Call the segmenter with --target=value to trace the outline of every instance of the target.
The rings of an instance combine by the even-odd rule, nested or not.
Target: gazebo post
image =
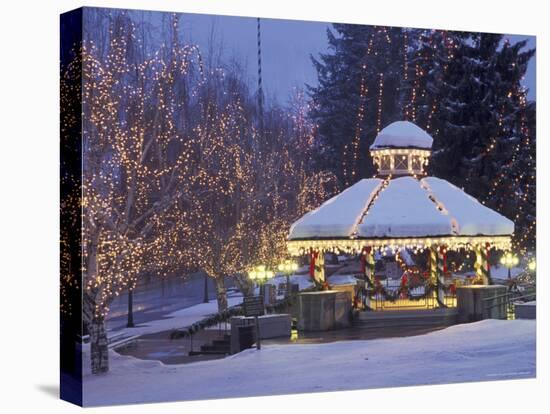
[[[323,285],[325,281],[324,262],[324,251],[320,249],[316,250],[310,249],[310,275],[314,280],[314,282]]]
[[[370,293],[374,291],[375,284],[374,283],[375,264],[374,255],[374,249],[370,246],[365,246],[362,250],[363,259],[364,267],[364,276],[367,284],[366,288],[365,305],[367,308],[372,309],[370,297]]]
[[[486,250],[486,259],[487,279],[487,285],[492,285],[491,270],[489,259],[489,254],[491,246],[489,242],[487,242],[485,246]]]
[[[437,285],[437,255],[438,255],[436,246],[430,246],[429,251],[429,282],[431,286]],[[431,293],[433,298],[434,296],[437,300],[437,294],[435,291]]]
[[[446,246],[443,245],[438,248],[438,258],[437,269],[438,267],[437,276],[437,291],[438,303],[440,307],[445,307],[445,280],[444,280],[446,268]]]
[[[315,276],[316,280],[318,280],[320,284],[324,286],[326,280],[325,277],[325,258],[324,260],[325,255],[323,250],[319,250],[316,262],[315,271]]]
[[[486,245],[476,244],[474,246],[474,251],[476,255],[475,267],[476,275],[476,279],[480,280],[483,285],[489,285],[491,281],[490,278],[490,266],[488,260],[489,244],[487,243]]]
[[[432,296],[436,301],[439,307],[444,307],[444,284],[442,267],[443,263],[440,256],[442,250],[435,245],[431,245],[429,249],[429,257],[430,279],[430,284],[436,287],[436,290],[434,291]]]

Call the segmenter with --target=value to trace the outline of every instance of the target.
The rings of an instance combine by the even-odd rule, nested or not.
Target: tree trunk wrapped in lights
[[[226,310],[228,306],[227,295],[224,278],[223,276],[219,276],[214,279],[215,283],[217,303],[218,305],[218,311],[222,311]]]
[[[93,374],[97,374],[107,372],[109,368],[108,349],[108,343],[104,318],[100,316],[93,318],[89,328],[91,355],[91,369]]]

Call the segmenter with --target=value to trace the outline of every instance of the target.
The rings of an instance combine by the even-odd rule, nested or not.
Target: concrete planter
[[[529,302],[515,305],[515,318],[518,319],[536,319],[536,301],[531,301],[533,302]]]
[[[291,316],[288,314],[271,314],[258,317],[258,321],[260,326],[260,335],[261,339],[267,339],[281,337],[290,337],[291,333]],[[231,354],[239,352],[244,348],[240,345],[239,333],[239,327],[244,326],[254,326],[254,336],[255,334],[255,322],[254,317],[235,316],[231,318],[230,322],[231,326]]]
[[[351,322],[351,306],[350,293],[347,291],[332,291],[308,292],[302,293],[298,295],[298,330],[307,331],[323,331],[350,326]]]

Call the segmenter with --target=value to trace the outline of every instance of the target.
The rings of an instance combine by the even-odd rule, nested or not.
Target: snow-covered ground
[[[330,285],[339,285],[356,284],[357,282],[357,278],[352,274],[340,274],[336,275],[333,275],[329,276],[327,280]]]
[[[268,395],[447,383],[457,382],[531,378],[536,374],[535,321],[527,320],[504,321],[500,320],[486,320],[477,323],[458,325],[424,335],[411,337],[299,345],[266,345],[259,351],[251,349],[225,359],[188,364],[166,366],[159,362],[141,360],[111,352],[111,370],[105,375],[93,376],[87,371],[84,378],[84,405],[96,405]]]
[[[299,290],[303,290],[311,287],[314,285],[309,274],[299,274],[295,275],[290,275],[290,284],[299,284]],[[270,279],[265,283],[277,286],[280,284],[286,284],[286,276],[280,275],[282,276],[277,276]]]

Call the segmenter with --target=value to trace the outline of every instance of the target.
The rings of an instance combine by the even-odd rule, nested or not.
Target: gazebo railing
[[[382,293],[373,293],[370,297],[370,308],[375,311],[397,310],[431,309],[440,307],[434,293],[426,294],[423,287],[418,287],[411,290],[410,294],[395,294],[397,290],[393,290],[391,297],[389,297]],[[444,294],[443,304],[447,307],[456,307],[456,293],[448,291]]]
[[[440,307],[437,300],[433,295],[429,296],[424,296],[416,298],[405,298],[387,299],[382,295],[376,294],[371,302],[372,306],[372,310],[378,311],[393,310],[433,309]],[[447,307],[456,307],[456,295],[452,294],[446,294],[444,297],[444,305]]]
[[[506,315],[507,319],[511,320],[515,319],[515,308],[516,304],[537,299],[536,298],[536,291],[531,291],[527,293],[522,293],[518,291],[510,291],[501,295],[497,295],[483,299],[485,306],[485,310],[490,314],[493,309],[498,307],[505,306],[506,310]]]

